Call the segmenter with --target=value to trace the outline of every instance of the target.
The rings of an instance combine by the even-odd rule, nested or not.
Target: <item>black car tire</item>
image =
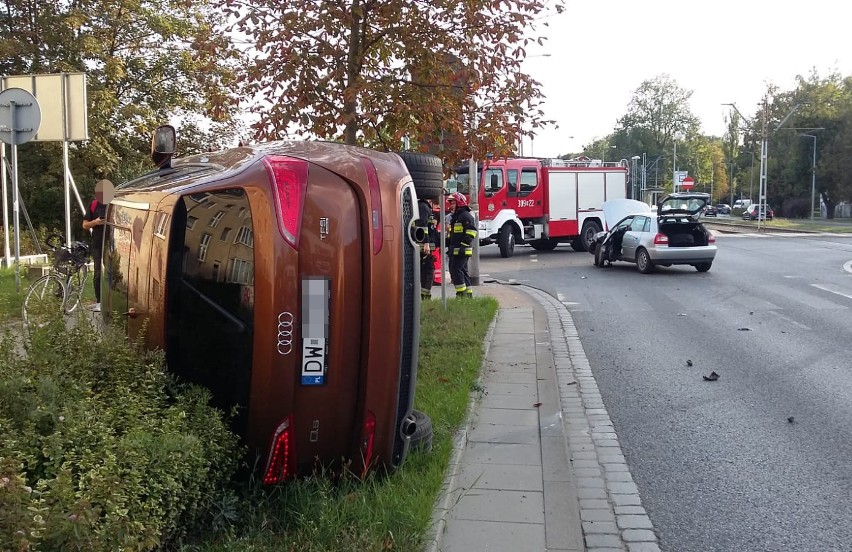
[[[584,251],[589,251],[597,233],[603,230],[597,221],[591,220],[587,220],[583,225],[581,232],[580,240],[581,250]],[[572,247],[574,244],[572,241]]]
[[[603,261],[603,252],[604,248],[601,243],[595,248],[594,259],[594,265],[598,267],[603,267],[604,262]]]
[[[510,224],[508,223],[499,229],[498,244],[502,258],[508,258],[513,255],[515,243],[515,236]]]
[[[530,240],[529,244],[532,248],[538,251],[552,251],[557,247],[558,243],[557,240],[549,239]]]
[[[440,199],[443,192],[444,181],[443,180],[443,164],[440,158],[434,155],[416,152],[398,152],[397,154],[401,157],[411,175],[418,198],[430,199],[434,201]]]
[[[709,271],[712,265],[712,262],[706,262],[704,263],[699,263],[694,265],[697,271],[701,272],[705,272]]]
[[[643,274],[649,274],[654,272],[654,265],[650,258],[649,254],[645,248],[641,248],[637,251],[636,258],[636,262],[638,270]]]
[[[429,416],[422,412],[417,410],[412,410],[412,415],[415,421],[415,430],[410,439],[410,447],[412,451],[418,451],[429,452],[432,450],[433,432],[432,422]]]

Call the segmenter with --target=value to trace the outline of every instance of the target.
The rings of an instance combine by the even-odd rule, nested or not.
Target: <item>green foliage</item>
[[[408,135],[424,149],[443,143],[449,166],[473,155],[482,159],[488,151],[499,157],[513,152],[522,129],[530,134],[550,122],[543,119],[541,85],[523,71],[522,63],[529,48],[544,43],[539,28],[547,26],[546,14],[562,13],[564,1],[516,0],[510,4],[488,0],[408,0],[321,2],[314,0],[255,0],[249,8],[240,0],[219,0],[225,12],[236,20],[236,30],[245,35],[252,55],[245,69],[246,97],[256,99],[251,109],[261,114],[254,128],[263,139],[305,134],[385,149],[398,149],[402,137]]]
[[[61,317],[21,338],[9,329],[0,343],[0,550],[149,550],[179,538],[214,511],[214,498],[232,475],[238,454],[236,437],[229,432],[221,414],[208,406],[209,392],[196,387],[177,385],[165,371],[162,354],[141,351],[128,344],[121,327],[109,327],[103,335],[80,316],[69,330]]]
[[[87,84],[89,141],[72,144],[69,150],[71,169],[83,197],[100,178],[111,178],[118,183],[122,167],[146,161],[152,129],[175,118],[206,130],[179,136],[182,151],[206,150],[213,143],[236,140],[237,127],[233,122],[237,107],[235,66],[241,65],[238,53],[232,48],[230,35],[221,31],[225,21],[212,0],[185,1],[181,0],[91,0],[36,2],[28,0],[0,0],[0,28],[4,36],[16,38],[0,43],[0,75],[86,72]],[[20,148],[21,192],[36,225],[54,225],[63,219],[63,172],[61,148],[58,143],[29,143]]]
[[[185,552],[244,551],[292,552],[409,551],[422,549],[435,502],[439,496],[452,448],[454,432],[464,423],[471,392],[476,386],[483,358],[482,342],[497,309],[497,302],[493,298],[450,299],[446,311],[439,301],[422,303],[420,352],[416,394],[416,407],[431,416],[434,432],[432,453],[412,453],[400,470],[386,478],[373,473],[363,482],[346,475],[334,479],[322,473],[310,478],[271,488],[263,488],[253,481],[222,503],[219,526],[206,533],[203,540],[185,548]]]

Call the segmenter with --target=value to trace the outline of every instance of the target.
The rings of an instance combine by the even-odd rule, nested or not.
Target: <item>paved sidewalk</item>
[[[658,541],[638,495],[567,308],[552,297],[531,287],[489,283],[475,288],[477,294],[495,296],[501,307],[486,340],[486,355],[480,382],[484,390],[471,404],[468,426],[458,434],[445,485],[446,492],[434,511],[435,533],[426,548],[430,552],[608,551],[659,552]],[[439,287],[432,294],[441,297]]]

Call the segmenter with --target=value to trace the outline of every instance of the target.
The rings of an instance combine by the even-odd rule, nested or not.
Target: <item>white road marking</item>
[[[847,272],[852,273],[852,260],[845,262],[842,269]]]
[[[793,325],[805,330],[812,330],[810,327],[800,323],[785,315],[784,315],[777,311],[773,310],[768,310],[766,312],[780,318]]]
[[[565,297],[561,292],[557,292],[557,297],[560,302],[564,302],[565,298]]]
[[[811,286],[831,293],[842,296],[849,299],[852,299],[852,294],[848,294],[838,291],[831,289],[827,286],[818,284],[810,284]]]

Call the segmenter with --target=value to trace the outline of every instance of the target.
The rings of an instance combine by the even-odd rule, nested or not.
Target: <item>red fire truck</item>
[[[512,256],[516,243],[527,243],[536,250],[552,250],[560,243],[570,243],[576,251],[587,251],[595,234],[604,228],[604,217],[601,209],[603,201],[627,197],[628,161],[606,162],[582,157],[570,160],[554,159],[514,158],[491,160],[478,166],[479,239],[481,245],[497,243],[503,258]],[[469,167],[463,166],[456,169],[458,191],[469,194]]]

